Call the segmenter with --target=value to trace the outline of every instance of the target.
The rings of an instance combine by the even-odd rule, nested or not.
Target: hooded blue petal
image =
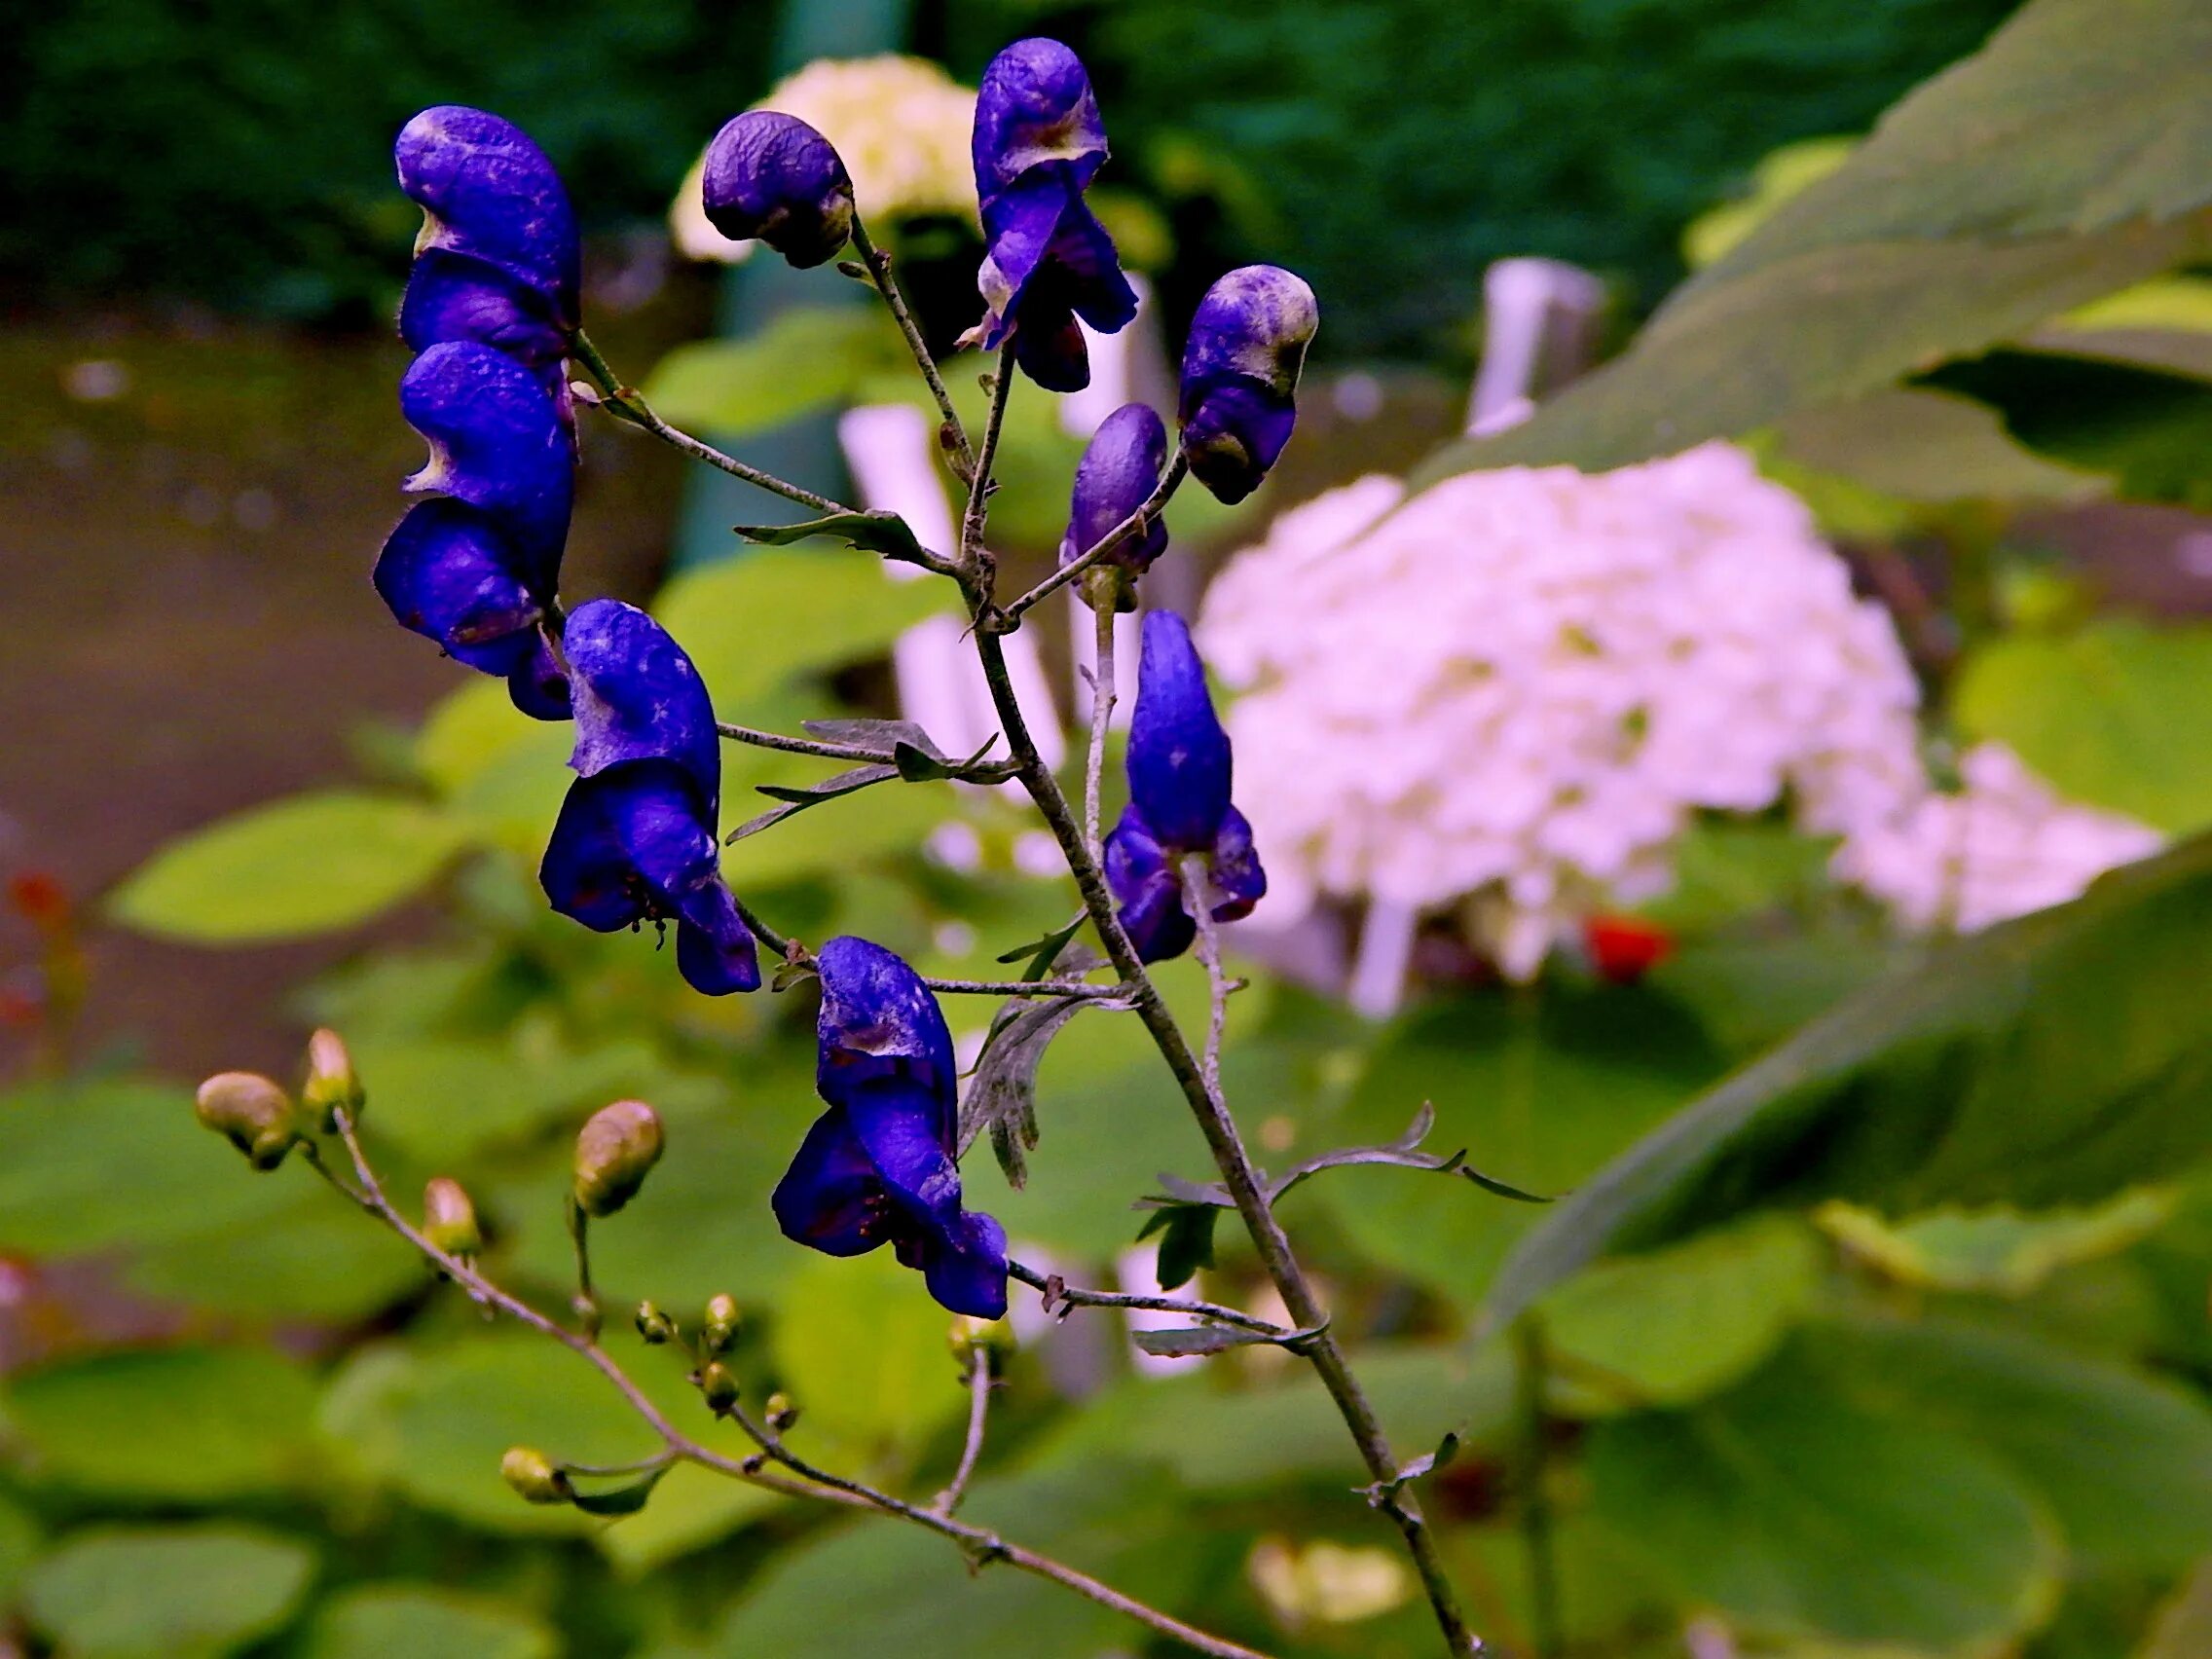
[[[544,613],[542,600],[525,580],[525,560],[490,515],[456,499],[436,499],[413,507],[386,542],[373,572],[373,584],[401,625],[431,639],[455,658],[485,673],[507,676],[529,667],[539,647],[537,626]]]
[[[1059,551],[1062,563],[1070,562],[1094,545],[1150,498],[1166,464],[1167,441],[1161,417],[1144,403],[1125,404],[1101,423],[1088,444],[1075,475],[1069,523]],[[1110,561],[1133,571],[1145,571],[1167,548],[1168,536],[1164,521],[1157,515],[1143,534],[1121,545]]]
[[[1171,960],[1189,949],[1196,938],[1196,925],[1185,906],[1178,873],[1132,803],[1104,841],[1105,876],[1119,905],[1119,918],[1144,963]]]
[[[1212,909],[1215,920],[1230,921],[1247,916],[1267,891],[1267,877],[1254,846],[1250,825],[1240,811],[1233,807],[1226,814],[1210,862],[1210,873],[1220,900]]]
[[[890,1237],[891,1201],[875,1167],[840,1107],[832,1107],[815,1121],[770,1200],[780,1229],[788,1238],[833,1256],[856,1256],[877,1248]]]
[[[952,1154],[954,1137],[937,1092],[919,1081],[905,1077],[847,1087],[844,1107],[851,1125],[890,1192],[913,1222],[928,1232],[941,1235],[956,1223],[961,1207],[961,1181]]]
[[[507,673],[510,696],[516,707],[527,716],[545,720],[568,719],[572,712],[570,686],[565,669],[545,630],[540,628],[533,635],[533,648],[527,660]]]
[[[1297,276],[1272,266],[1248,266],[1230,272],[1215,282],[1199,304],[1188,337],[1181,372],[1180,417],[1193,475],[1223,501],[1240,500],[1262,482],[1287,443],[1295,421],[1295,393],[1308,346],[1318,328],[1318,310],[1311,289]]]
[[[848,1105],[861,1086],[887,1082],[915,1084],[927,1092],[934,1105],[933,1131],[948,1149],[955,1133],[956,1070],[950,1034],[935,997],[907,963],[890,950],[866,940],[844,935],[826,942],[815,955],[824,992],[818,1021],[818,1089],[826,1100]]]
[[[1230,742],[1212,707],[1202,663],[1182,618],[1170,610],[1154,610],[1144,615],[1138,690],[1131,720],[1126,764],[1130,799],[1164,851],[1171,855],[1211,852],[1231,803],[1232,765]]]
[[[393,154],[402,191],[424,209],[425,223],[417,243],[418,254],[433,248],[470,256],[501,271],[543,295],[556,323],[572,329],[578,314],[580,253],[574,218],[557,172],[541,150],[513,124],[487,112],[463,106],[438,106],[419,112],[399,133]]]
[[[562,638],[570,674],[577,735],[571,765],[586,777],[627,761],[659,757],[676,763],[692,779],[710,827],[719,811],[719,745],[711,698],[688,655],[657,622],[636,607],[605,598],[581,606],[568,618]]]
[[[401,337],[418,353],[443,342],[473,341],[500,351],[535,370],[560,405],[565,402],[564,364],[571,339],[552,313],[551,302],[540,292],[488,262],[441,248],[430,248],[416,259],[399,314]]]
[[[963,1212],[954,1235],[936,1248],[922,1251],[920,1262],[930,1295],[950,1311],[987,1319],[1003,1317],[1008,1306],[1008,1276],[1005,1231],[993,1217],[979,1212]]]
[[[1009,188],[1032,169],[1053,164],[1065,165],[1079,189],[1088,184],[1107,156],[1107,138],[1087,71],[1074,52],[1059,41],[1034,37],[1014,42],[998,54],[986,68],[979,84],[972,140],[972,157],[979,195],[986,200]]]
[[[831,258],[848,240],[854,210],[852,180],[834,147],[814,127],[794,117],[775,111],[752,111],[734,118],[719,131],[707,149],[702,184],[706,217],[724,236],[734,240],[760,239],[797,268],[812,268]]]
[[[416,359],[401,383],[401,413],[430,445],[430,461],[405,483],[409,491],[446,495],[495,515],[527,561],[523,577],[535,593],[552,593],[572,507],[574,459],[568,429],[542,382],[523,366],[494,349],[471,341],[434,345]]]
[[[718,873],[671,896],[678,913],[677,959],[680,973],[692,987],[707,996],[756,990],[761,981],[756,943],[727,885]]]

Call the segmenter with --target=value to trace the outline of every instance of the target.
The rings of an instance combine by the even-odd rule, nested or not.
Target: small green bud
[[[696,1383],[708,1408],[719,1415],[729,1410],[738,1400],[740,1391],[737,1380],[727,1367],[719,1362],[711,1362],[700,1369]]]
[[[538,1450],[517,1445],[506,1451],[501,1459],[500,1473],[507,1485],[528,1502],[540,1506],[571,1502],[575,1494],[567,1475]]]
[[[948,1332],[948,1345],[955,1356],[964,1359],[970,1354],[981,1350],[996,1360],[1003,1360],[1014,1352],[1015,1343],[1011,1321],[1004,1318],[986,1319],[965,1314],[954,1317]]]
[[[664,1140],[661,1122],[650,1107],[633,1099],[605,1106],[588,1120],[577,1137],[574,1164],[573,1196],[578,1208],[586,1215],[601,1219],[621,1209],[640,1189],[648,1171],[662,1155]]]
[[[653,1303],[648,1301],[640,1303],[635,1315],[635,1322],[640,1335],[646,1344],[654,1346],[663,1345],[675,1340],[679,1334],[679,1328],[675,1320]]]
[[[273,1169],[281,1162],[298,1137],[298,1115],[289,1095],[270,1078],[250,1072],[226,1072],[207,1079],[196,1093],[195,1112],[201,1124],[226,1136],[259,1171]]]
[[[709,1355],[719,1354],[726,1350],[736,1336],[741,1320],[740,1309],[735,1299],[727,1293],[720,1293],[711,1299],[706,1308],[701,1329],[702,1342]]]
[[[459,1183],[447,1177],[435,1177],[425,1185],[423,1233],[429,1241],[450,1256],[470,1257],[480,1254],[484,1242],[471,1199]]]
[[[308,1044],[306,1079],[301,1099],[310,1122],[327,1131],[335,1128],[334,1113],[343,1109],[350,1119],[358,1121],[366,1097],[344,1041],[333,1031],[324,1027],[313,1032]]]
[[[767,1424],[770,1430],[779,1434],[795,1425],[800,1416],[799,1408],[783,1392],[777,1391],[769,1396],[763,1408]]]

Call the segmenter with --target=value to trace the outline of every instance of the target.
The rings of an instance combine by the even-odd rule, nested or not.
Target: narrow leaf
[[[871,510],[836,513],[790,525],[735,526],[735,533],[750,540],[770,545],[787,545],[821,535],[845,541],[849,545],[898,561],[930,568],[940,562],[922,547],[910,527],[899,515],[887,511]]]

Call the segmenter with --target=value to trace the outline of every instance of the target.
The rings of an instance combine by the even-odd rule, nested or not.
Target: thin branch
[[[1233,1308],[1197,1299],[1100,1291],[1066,1285],[1054,1275],[1045,1275],[1010,1258],[1009,1274],[1042,1293],[1047,1309],[1062,1315],[1074,1307],[1167,1311],[1223,1324],[1275,1340],[1294,1334],[1281,1326]]]
[[[1218,1098],[1222,1095],[1220,1057],[1225,1036],[1228,999],[1235,987],[1225,974],[1205,860],[1194,855],[1183,859],[1180,869],[1186,906],[1196,925],[1198,956],[1206,974],[1209,990],[1209,1020],[1201,1063],[1201,1075],[1208,1091]],[[1270,1203],[1277,1194],[1268,1193]]]
[[[674,1457],[791,1496],[826,1501],[898,1516],[954,1540],[978,1566],[995,1560],[1052,1581],[1214,1659],[1269,1659],[1256,1650],[1197,1629],[1060,1562],[1001,1538],[996,1532],[931,1512],[860,1482],[819,1468],[786,1450],[779,1436],[740,1413],[732,1413],[767,1456],[800,1478],[793,1480],[766,1471],[756,1458],[736,1459],[700,1445],[679,1430],[609,1354],[590,1338],[567,1329],[431,1243],[390,1203],[366,1158],[350,1116],[342,1110],[333,1115],[360,1186],[356,1192],[311,1156],[311,1161],[340,1192],[390,1229],[480,1304],[498,1309],[583,1357],[610,1382]]]
[[[1102,592],[1091,595],[1094,617],[1094,655],[1092,667],[1092,708],[1087,754],[1084,829],[1086,844],[1093,859],[1103,864],[1101,797],[1105,752],[1112,714],[1116,704],[1116,670],[1115,659],[1117,611],[1112,594]]]
[[[1005,607],[996,608],[978,620],[978,628],[1000,633],[1010,631],[1027,610],[1117,551],[1124,543],[1142,534],[1177,490],[1188,472],[1187,457],[1178,449],[1151,496],[1084,553],[1057,568],[1052,574]]]
[[[837,501],[741,461],[670,424],[656,413],[638,390],[622,383],[586,334],[578,331],[571,341],[576,357],[599,384],[606,397],[599,406],[611,416],[637,425],[694,460],[825,514],[842,514],[856,511]]]
[[[968,1356],[969,1366],[970,1411],[962,1454],[950,1483],[939,1493],[932,1506],[937,1513],[948,1517],[956,1512],[978,1461],[984,1438],[990,1395],[993,1387],[992,1367],[987,1346],[972,1342]]]
[[[853,216],[850,235],[854,248],[860,253],[870,277],[899,325],[919,369],[940,410],[946,431],[954,441],[956,456],[964,482],[976,475],[977,458],[932,354],[893,275],[891,256],[872,241],[857,210]]]
[[[982,584],[987,590],[993,568],[983,544],[994,462],[1015,373],[1014,343],[1011,334],[1001,349],[992,385],[987,422],[973,472],[961,529],[959,558],[968,571],[982,572]]]
[[[976,995],[1002,998],[1075,998],[1105,1001],[1124,998],[1125,988],[1120,984],[1092,984],[1051,979],[1028,980],[999,980],[925,977],[923,982],[933,991],[942,994]]]

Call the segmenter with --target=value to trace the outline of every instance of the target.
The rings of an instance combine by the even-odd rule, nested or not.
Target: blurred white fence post
[[[1493,263],[1484,274],[1484,347],[1470,398],[1466,425],[1469,434],[1486,435],[1515,425],[1533,412],[1535,397],[1573,378],[1587,363],[1604,298],[1604,284],[1593,274],[1556,260],[1514,257]],[[1400,1006],[1420,917],[1415,906],[1377,900],[1369,905],[1347,987],[1347,1000],[1356,1011],[1372,1019],[1389,1018]]]

